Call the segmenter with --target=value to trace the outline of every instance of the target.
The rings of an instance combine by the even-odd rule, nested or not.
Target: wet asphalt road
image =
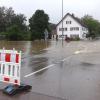
[[[61,41],[55,42],[57,41],[50,41],[46,42],[42,41],[30,42],[31,41],[26,42],[24,41],[22,42],[1,42],[0,48],[2,48],[5,44],[5,47],[8,49],[12,49],[14,46],[17,50],[21,50],[23,51],[22,58],[21,78],[21,81],[24,83],[32,85],[32,92],[37,93],[38,93],[50,96],[57,97],[68,100],[100,100],[100,59],[100,41],[86,41],[72,42],[68,43],[64,42],[63,47]],[[2,82],[0,85],[1,89],[4,85]],[[45,69],[43,70],[41,72],[41,69]]]

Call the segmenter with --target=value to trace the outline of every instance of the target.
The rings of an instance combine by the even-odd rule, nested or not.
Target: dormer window
[[[69,21],[66,21],[66,24],[71,24],[73,22]]]

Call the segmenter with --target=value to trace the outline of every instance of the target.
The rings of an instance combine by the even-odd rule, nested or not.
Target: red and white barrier
[[[0,51],[0,81],[9,83],[16,84],[20,85],[20,74],[21,60],[21,52],[19,52],[13,49],[14,50],[7,50],[3,49],[1,50]]]

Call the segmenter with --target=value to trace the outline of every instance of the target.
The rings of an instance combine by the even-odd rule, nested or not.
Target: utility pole
[[[63,45],[63,37],[64,33],[63,22],[63,0],[62,1],[62,47]]]

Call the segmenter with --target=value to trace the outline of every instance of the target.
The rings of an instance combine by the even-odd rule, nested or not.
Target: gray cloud
[[[61,12],[62,14],[61,10],[62,12],[61,7],[61,0],[0,0],[0,6],[13,7],[13,9],[14,9],[16,13],[22,13],[26,15],[26,17],[30,18],[34,12],[38,9],[42,9],[49,15],[50,19],[51,22],[55,23],[59,22],[59,21],[61,18]],[[64,2],[64,14],[69,13],[67,12],[72,13],[74,13],[77,17],[81,17],[85,15],[86,14],[88,14],[99,20],[100,20],[100,13],[99,15],[98,11],[100,8],[100,0],[63,0]]]

